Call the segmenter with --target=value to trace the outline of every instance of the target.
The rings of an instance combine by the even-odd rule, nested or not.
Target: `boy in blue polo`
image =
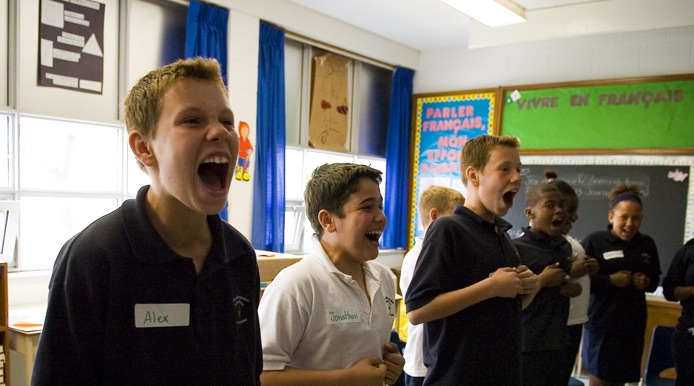
[[[150,177],[151,185],[142,187],[134,200],[126,200],[121,207],[97,220],[66,243],[58,255],[51,280],[47,312],[33,371],[32,385],[258,385],[262,364],[257,308],[260,286],[255,252],[246,238],[218,215],[227,200],[239,148],[239,138],[234,127],[234,118],[217,61],[196,58],[179,61],[151,72],[137,82],[125,100],[125,115],[129,144],[141,167]]]
[[[407,316],[412,324],[425,323],[424,362],[427,367],[424,385],[512,386],[521,384],[521,340],[522,308],[528,305],[540,288],[539,277],[520,263],[520,259],[506,232],[512,225],[500,218],[510,209],[521,182],[520,170],[519,143],[516,137],[483,135],[469,140],[461,151],[460,170],[467,192],[464,206],[457,207],[453,215],[440,218],[429,227],[415,271],[406,296]]]

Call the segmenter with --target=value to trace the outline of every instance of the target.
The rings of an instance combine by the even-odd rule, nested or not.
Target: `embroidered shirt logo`
[[[250,303],[250,299],[246,297],[238,295],[238,296],[234,297],[233,302],[234,309],[235,313],[236,324],[239,325],[244,323],[248,321],[248,306]]]
[[[394,317],[395,315],[395,304],[394,300],[388,297],[386,297],[385,300],[389,316]]]
[[[644,252],[645,253],[642,253],[640,257],[641,257],[642,263],[647,264],[651,264],[651,258],[649,254]]]

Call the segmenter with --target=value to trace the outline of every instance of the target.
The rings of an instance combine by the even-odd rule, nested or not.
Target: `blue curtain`
[[[198,56],[214,58],[219,62],[223,78],[226,85],[227,79],[227,39],[229,10],[201,3],[195,0],[191,0],[189,6],[187,16],[185,52],[185,57],[189,58]]]
[[[414,71],[398,67],[393,74],[390,110],[386,148],[386,181],[384,203],[384,211],[388,219],[388,224],[382,238],[381,248],[406,248],[408,237],[407,233],[409,200],[409,154],[410,150],[412,102],[413,84]]]
[[[223,80],[227,85],[227,38],[229,10],[201,3],[194,0],[190,0],[187,16],[185,49],[184,56],[188,58],[200,56],[216,59],[219,63]],[[219,214],[223,220],[228,221],[228,201]]]
[[[286,134],[284,64],[284,32],[261,21],[260,28],[258,71],[256,164],[254,182],[252,237],[252,246],[257,249],[279,252],[284,252],[285,185],[285,156]]]

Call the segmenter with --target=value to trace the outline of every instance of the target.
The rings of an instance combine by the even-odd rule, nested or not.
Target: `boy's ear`
[[[476,188],[479,184],[479,177],[476,169],[471,166],[466,169],[467,180],[468,179]]]
[[[432,221],[439,217],[439,214],[437,209],[435,208],[431,208],[429,214],[429,216],[431,220]]]
[[[318,219],[322,227],[325,231],[331,233],[336,231],[335,224],[334,224],[332,215],[326,210],[321,210],[318,214]]]
[[[138,130],[134,130],[129,134],[128,138],[128,142],[131,149],[136,158],[146,166],[153,166],[156,162],[156,158],[154,154],[149,145],[148,141]]]
[[[526,207],[524,210],[524,214],[530,219],[533,219],[534,217],[534,216],[530,207]]]

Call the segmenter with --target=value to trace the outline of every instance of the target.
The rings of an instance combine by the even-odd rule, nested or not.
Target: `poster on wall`
[[[104,60],[104,34],[105,4],[88,0],[72,0],[68,1],[46,0],[41,0],[39,34],[39,77],[38,82],[40,86],[64,88],[89,93],[102,94],[103,90]]]
[[[412,247],[415,237],[423,237],[424,231],[417,209],[420,194],[431,185],[440,185],[453,188],[460,191],[465,195],[466,191],[462,183],[459,167],[459,158],[462,147],[470,139],[483,134],[495,134],[495,110],[496,92],[492,90],[474,92],[466,92],[442,95],[415,95],[414,140],[414,158],[412,164],[412,195],[410,209],[410,234],[408,238],[408,249]]]
[[[694,136],[691,131],[694,118],[694,75],[683,75],[636,79],[548,84],[533,86],[503,87],[501,134],[515,135],[521,139],[523,150],[537,150],[552,149],[558,152],[579,149],[659,149],[694,148]]]
[[[325,54],[314,57],[313,64],[313,79],[309,125],[309,146],[318,149],[347,152],[348,120],[349,107],[348,102],[349,60],[332,54]]]

